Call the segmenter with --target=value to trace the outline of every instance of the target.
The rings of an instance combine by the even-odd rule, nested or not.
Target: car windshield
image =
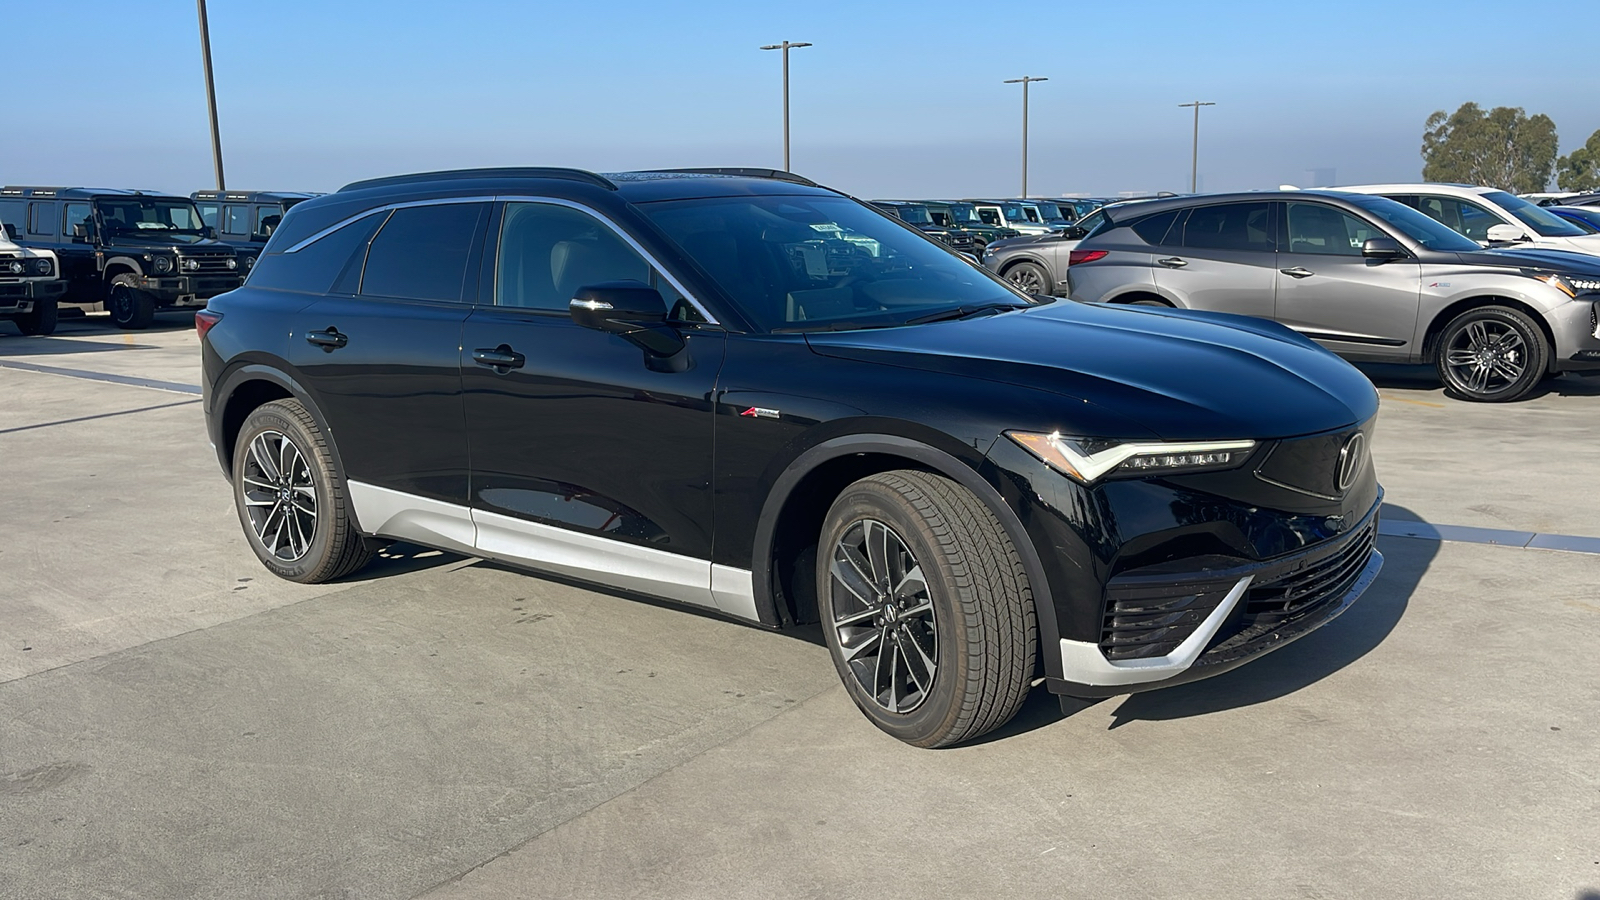
[[[900,218],[909,223],[921,225],[930,225],[934,223],[927,208],[919,205],[903,205],[898,208]]]
[[[1482,195],[1488,200],[1496,204],[1543,237],[1570,237],[1579,236],[1589,233],[1574,224],[1524,199],[1508,193],[1496,191]]]
[[[1030,217],[1025,213],[1022,206],[1015,204],[1007,204],[1001,207],[1007,221],[1014,223],[1029,221]]]
[[[107,233],[134,233],[192,242],[202,239],[205,225],[194,203],[180,200],[155,200],[139,198],[131,199],[99,200],[95,204]]]
[[[957,223],[964,224],[977,224],[979,220],[975,207],[970,204],[951,204],[949,208],[954,219]]]
[[[1047,222],[1065,221],[1058,206],[1051,203],[1041,202],[1035,204],[1036,207]]]
[[[1408,206],[1381,196],[1352,194],[1345,198],[1351,202],[1393,226],[1427,249],[1442,252],[1474,252],[1482,249],[1478,243],[1430,217]]]
[[[997,306],[1018,308],[1036,302],[951,251],[847,198],[822,196],[757,196],[650,202],[638,205],[645,215],[706,272],[756,325],[768,331],[815,331],[897,326],[930,317]]]

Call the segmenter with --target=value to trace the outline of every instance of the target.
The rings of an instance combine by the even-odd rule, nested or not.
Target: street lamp
[[[1026,199],[1028,195],[1027,181],[1028,171],[1028,127],[1029,105],[1029,84],[1036,82],[1048,81],[1047,77],[1024,76],[1023,78],[1006,80],[1006,84],[1019,83],[1023,85],[1022,148],[1022,173],[1021,177],[1022,185],[1022,199]]]
[[[1198,100],[1193,102],[1179,105],[1180,108],[1194,107],[1194,132],[1192,154],[1191,189],[1191,194],[1197,193],[1197,162],[1199,117],[1200,107],[1217,105],[1213,102],[1203,102]]]
[[[225,183],[213,75],[206,4],[205,0],[197,0],[199,30],[201,40],[209,113],[212,145],[217,186],[218,191],[225,191]]]
[[[789,104],[789,50],[812,46],[809,42],[791,42],[786,40],[779,44],[761,46],[761,50],[782,50],[783,88],[783,121],[784,171],[790,171],[790,127]]]

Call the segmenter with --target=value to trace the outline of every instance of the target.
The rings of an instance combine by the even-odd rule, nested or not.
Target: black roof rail
[[[784,181],[814,187],[822,187],[814,181],[787,171],[765,168],[739,167],[691,167],[647,170],[653,172],[662,173],[705,174],[760,178]]]
[[[532,178],[557,179],[585,182],[610,190],[618,189],[613,182],[595,173],[578,169],[554,167],[496,167],[487,168],[439,171],[382,177],[353,182],[340,188],[339,193],[370,188],[422,183],[436,181]]]

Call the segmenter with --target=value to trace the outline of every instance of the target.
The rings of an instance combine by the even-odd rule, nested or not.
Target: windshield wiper
[[[921,324],[942,321],[960,320],[1005,311],[1031,308],[1032,305],[1012,302],[995,302],[984,304],[970,304],[951,309],[919,316],[906,320],[905,324]]]

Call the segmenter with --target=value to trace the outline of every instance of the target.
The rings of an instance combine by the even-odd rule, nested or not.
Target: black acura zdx
[[[1374,545],[1380,490],[1366,449],[1379,402],[1371,383],[1339,358],[1274,322],[1217,314],[1093,305],[1026,295],[915,230],[847,196],[786,173],[729,168],[612,174],[533,168],[432,173],[359,182],[290,209],[243,287],[213,300],[199,315],[207,422],[251,548],[275,575],[308,583],[350,576],[390,540],[417,542],[695,607],[773,629],[818,622],[847,691],[871,722],[909,744],[940,748],[1005,724],[1041,675],[1065,705],[1189,681],[1227,670],[1296,639],[1343,613],[1371,583],[1383,562]]]

